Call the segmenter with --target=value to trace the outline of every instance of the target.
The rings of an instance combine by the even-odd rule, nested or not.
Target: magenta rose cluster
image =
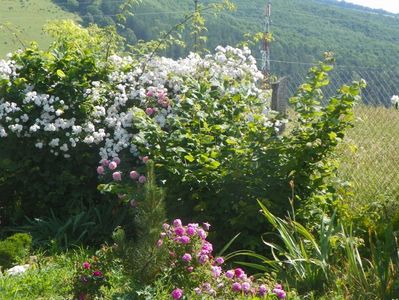
[[[121,160],[117,157],[111,161],[106,159],[101,159],[100,164],[97,168],[97,173],[101,176],[105,175],[108,172],[112,173],[112,177],[114,181],[122,181],[123,173],[122,171],[117,170],[117,169],[121,162]],[[130,171],[129,176],[131,180],[136,181],[141,184],[144,184],[147,180],[146,176],[142,174],[135,170],[131,170],[133,171]],[[147,155],[143,157],[139,157],[140,160],[145,164],[147,163],[149,159]]]
[[[107,284],[107,280],[102,270],[103,266],[101,262],[96,258],[90,262],[86,261],[79,265],[78,265],[75,278],[74,287],[74,291],[75,295],[74,299],[84,300],[100,294],[101,287]]]
[[[201,299],[204,297],[209,298],[233,299],[237,296],[245,297],[249,298],[255,296],[262,298],[271,296],[277,299],[286,299],[286,293],[281,285],[277,284],[274,288],[268,288],[266,285],[256,281],[252,276],[248,276],[242,268],[237,268],[223,271],[224,257],[213,257],[213,245],[207,239],[208,232],[211,224],[205,223],[201,225],[197,223],[191,223],[183,225],[181,219],[175,219],[172,224],[164,224],[160,237],[157,243],[157,247],[167,247],[170,259],[170,265],[175,273],[176,278],[185,278],[185,281],[179,282],[175,282],[176,287],[171,293],[171,299],[181,299],[185,295],[190,298],[197,297]]]

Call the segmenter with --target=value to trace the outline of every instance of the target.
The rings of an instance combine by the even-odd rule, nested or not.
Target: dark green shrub
[[[99,202],[101,195],[96,191],[97,181],[97,175],[93,169],[98,161],[97,153],[87,147],[79,147],[78,152],[66,164],[64,159],[36,149],[34,145],[20,139],[13,139],[1,140],[0,155],[0,191],[3,207],[3,226],[22,222],[25,216],[32,218],[48,216],[51,208],[58,216],[74,214],[87,207]]]
[[[98,148],[79,143],[68,152],[68,160],[61,154],[56,156],[48,149],[39,149],[35,144],[39,141],[33,137],[9,134],[6,138],[0,137],[0,192],[1,198],[0,219],[3,226],[21,224],[25,216],[32,218],[49,216],[51,208],[59,218],[75,214],[83,210],[87,210],[102,202],[104,199],[97,190],[97,175],[94,169],[99,160]],[[42,51],[34,44],[29,48],[13,55],[12,60],[18,67],[18,76],[8,78],[0,74],[0,86],[1,104],[7,101],[21,104],[25,98],[27,90],[32,89],[38,94],[54,95],[73,108],[72,114],[63,118],[86,119],[90,108],[83,95],[85,90],[94,81],[106,78],[107,72],[103,65],[107,58],[104,52],[105,47],[111,53],[117,43],[111,32],[105,38],[105,32],[94,27],[84,30],[70,22],[65,22],[57,26],[52,26],[48,29],[57,40],[48,50]],[[34,105],[26,105],[25,112],[31,120],[39,118],[42,112]],[[1,129],[9,127],[4,119],[4,110],[0,109]],[[39,137],[39,140],[51,137],[53,132],[48,131]],[[16,117],[22,117],[18,111]]]
[[[32,241],[31,235],[24,233],[18,233],[11,236],[0,242],[0,266],[4,268],[8,268],[19,259],[26,257],[29,253]]]

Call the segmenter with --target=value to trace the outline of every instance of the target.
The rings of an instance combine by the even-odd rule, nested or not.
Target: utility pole
[[[271,2],[269,1],[265,9],[264,30],[263,44],[262,47],[261,51],[262,57],[262,64],[261,69],[266,81],[270,80],[270,37],[271,15]]]

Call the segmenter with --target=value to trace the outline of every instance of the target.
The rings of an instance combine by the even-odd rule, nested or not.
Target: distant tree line
[[[278,61],[298,62],[300,64],[273,64],[273,72],[280,75],[299,74],[303,69],[302,63],[311,63],[320,59],[322,53],[326,51],[334,51],[338,64],[354,67],[387,67],[390,71],[399,73],[399,65],[397,57],[399,50],[399,23],[396,15],[334,0],[289,0],[273,2],[272,17],[272,29],[274,40],[271,47],[272,59]],[[125,37],[128,43],[134,44],[139,40],[149,40],[159,37],[160,33],[168,30],[183,19],[186,14],[194,10],[194,0],[144,0],[133,8],[133,14],[127,16],[124,26],[117,26],[119,33]],[[218,15],[206,14],[207,38],[206,47],[211,50],[218,45],[236,45],[244,40],[244,34],[260,32],[263,28],[263,20],[264,0],[236,0],[237,10],[233,12],[224,12]],[[117,16],[120,12],[120,7],[126,0],[54,0],[59,5],[82,16],[84,26],[93,23],[100,26],[117,25]],[[187,48],[173,47],[161,54],[175,58],[183,56],[193,50],[192,36],[183,31],[182,38],[186,42]],[[252,45],[254,55],[260,59],[259,43]],[[392,85],[390,78],[370,79]],[[199,0],[201,4],[221,1]],[[396,87],[388,86],[392,91]]]

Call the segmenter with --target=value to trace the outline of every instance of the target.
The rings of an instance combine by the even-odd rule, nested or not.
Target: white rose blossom
[[[55,95],[43,94],[36,91],[34,86],[27,86],[21,105],[9,99],[0,98],[0,138],[6,138],[10,133],[18,136],[36,138],[35,146],[39,149],[44,149],[47,145],[55,156],[61,153],[65,157],[69,157],[68,152],[80,143],[99,147],[99,155],[103,158],[118,157],[121,151],[127,150],[134,155],[138,155],[137,146],[131,142],[136,133],[134,123],[134,107],[138,107],[154,118],[155,122],[162,128],[168,125],[167,119],[174,116],[174,105],[180,101],[180,96],[188,90],[187,79],[198,80],[205,78],[223,95],[238,93],[247,96],[255,96],[265,102],[264,126],[274,126],[267,118],[269,110],[266,103],[271,95],[258,87],[263,76],[257,67],[256,62],[248,48],[242,49],[218,46],[214,55],[207,55],[203,58],[193,53],[185,58],[177,60],[163,57],[155,57],[146,66],[144,72],[141,65],[134,64],[134,59],[128,56],[124,57],[113,55],[108,59],[113,71],[105,81],[93,81],[90,88],[80,91],[86,101],[93,105],[86,120],[78,121],[74,115],[74,105],[65,99],[61,99]],[[12,60],[0,60],[0,79],[12,80],[18,77],[18,69]],[[225,85],[226,82],[237,83]],[[31,114],[34,107],[35,115]],[[253,119],[248,115],[248,121]]]

